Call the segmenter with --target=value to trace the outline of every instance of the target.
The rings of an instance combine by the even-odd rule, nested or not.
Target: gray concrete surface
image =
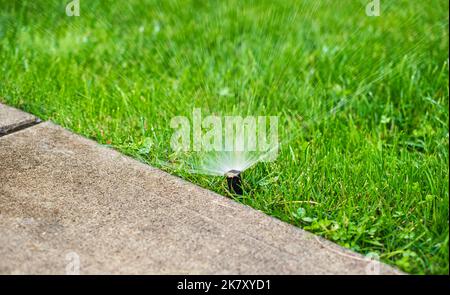
[[[19,110],[0,103],[0,136],[7,134],[7,133],[22,127],[29,126],[39,120],[36,117],[30,114],[23,112]]]
[[[0,274],[61,274],[77,272],[84,274],[379,274],[398,274],[395,269],[368,259],[248,207],[129,158],[113,150],[71,133],[51,123],[45,122],[0,138]]]

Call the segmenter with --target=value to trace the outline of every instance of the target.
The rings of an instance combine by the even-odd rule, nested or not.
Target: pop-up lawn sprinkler
[[[242,184],[241,174],[240,176],[241,171],[235,170],[229,170],[225,175],[227,179],[228,186],[230,191],[233,192],[238,195],[243,195]]]

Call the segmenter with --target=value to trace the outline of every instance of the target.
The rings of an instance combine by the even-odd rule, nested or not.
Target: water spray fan
[[[238,195],[242,195],[243,194],[242,183],[241,175],[241,171],[235,170],[231,170],[226,173],[225,174],[225,175],[227,179],[227,183],[230,191],[233,192]]]

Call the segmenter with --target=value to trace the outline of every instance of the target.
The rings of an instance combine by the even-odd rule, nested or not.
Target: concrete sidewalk
[[[127,157],[111,149],[79,136],[49,122],[45,122],[0,137],[0,274],[61,274],[77,272],[84,274],[374,274],[398,274],[397,270],[340,247],[330,242],[229,199]],[[11,120],[2,115],[0,126],[11,126]],[[4,107],[0,103],[0,113],[5,112]],[[20,118],[20,113],[15,113],[13,117]]]

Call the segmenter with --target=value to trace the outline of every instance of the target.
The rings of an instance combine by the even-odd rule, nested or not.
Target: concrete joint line
[[[0,137],[22,130],[40,123],[41,121],[40,119],[30,114],[21,111],[17,109],[0,103]]]
[[[42,120],[38,119],[35,120],[35,121],[17,126],[8,130],[0,129],[0,137],[6,136],[22,130],[36,125],[42,122]]]

